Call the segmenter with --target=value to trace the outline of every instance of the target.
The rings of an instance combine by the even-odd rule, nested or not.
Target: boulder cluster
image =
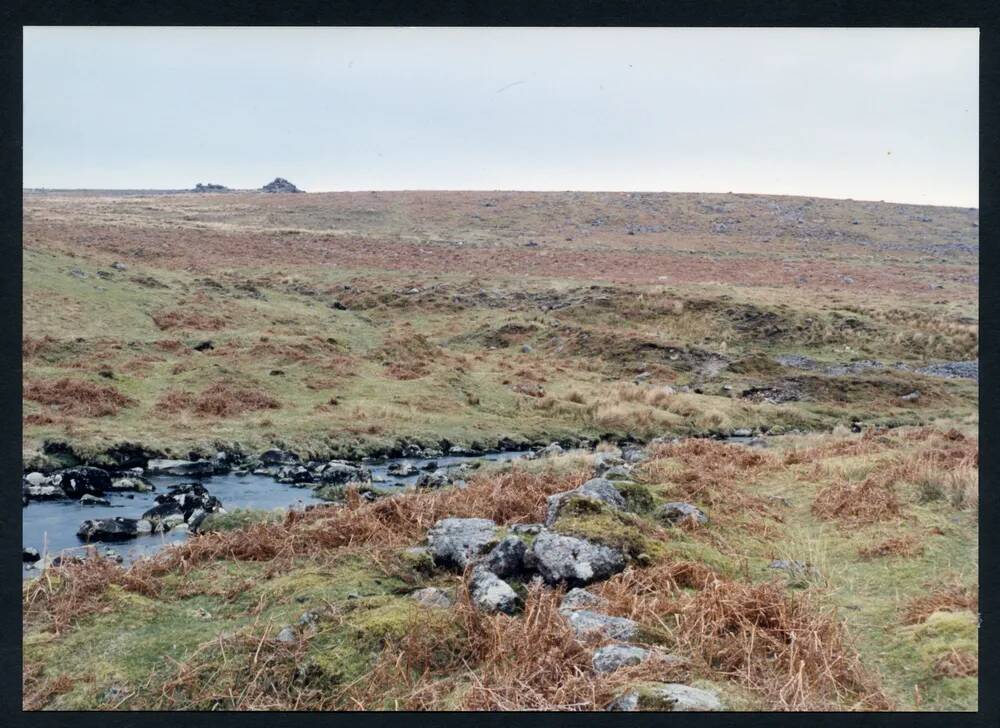
[[[222,511],[222,503],[199,483],[186,483],[168,487],[168,491],[155,497],[156,505],[146,511],[137,519],[118,517],[86,520],[81,525],[77,533],[78,538],[86,542],[103,541],[125,541],[144,534],[157,533],[183,529],[197,530],[209,513]]]
[[[31,501],[62,500],[76,500],[85,505],[108,504],[107,500],[101,497],[108,493],[119,492],[148,492],[156,489],[140,472],[129,471],[114,473],[93,466],[81,466],[59,470],[48,475],[38,472],[31,472],[22,477],[22,502],[25,506]]]
[[[514,615],[520,611],[523,601],[514,585],[536,579],[547,585],[568,588],[559,610],[578,638],[596,635],[607,642],[592,653],[594,671],[610,672],[653,659],[668,665],[682,664],[686,660],[652,644],[641,644],[642,630],[636,621],[606,613],[605,599],[583,588],[624,570],[627,559],[622,550],[588,539],[559,533],[556,529],[564,508],[581,500],[615,511],[629,511],[629,502],[615,483],[629,480],[631,464],[642,460],[644,453],[630,452],[619,454],[599,453],[595,456],[595,477],[575,489],[549,496],[545,523],[519,524],[506,528],[487,518],[443,518],[427,531],[426,546],[409,550],[429,557],[435,567],[469,572],[469,593],[473,603],[484,612]],[[714,692],[674,683],[649,683],[624,692],[607,707],[611,710],[654,710],[687,711],[720,710],[723,704]],[[694,505],[683,503],[666,503],[653,514],[668,526],[689,518],[705,524],[708,517]],[[451,606],[451,597],[442,589],[431,587],[415,591],[410,596],[424,606],[446,608]],[[552,455],[555,448],[548,448],[543,456]]]

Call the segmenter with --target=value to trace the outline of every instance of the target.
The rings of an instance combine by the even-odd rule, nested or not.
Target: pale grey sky
[[[282,175],[306,190],[427,189],[614,190],[776,193],[978,207],[978,31],[958,29],[750,29],[138,28],[24,28],[24,187],[187,188],[200,181],[253,188]]]

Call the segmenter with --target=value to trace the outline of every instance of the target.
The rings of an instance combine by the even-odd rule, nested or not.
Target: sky
[[[188,188],[201,181],[253,189],[281,175],[307,191],[431,189],[586,190],[767,193],[978,207],[978,30],[968,29],[172,28],[108,27],[30,27],[24,29],[24,186],[58,188]]]

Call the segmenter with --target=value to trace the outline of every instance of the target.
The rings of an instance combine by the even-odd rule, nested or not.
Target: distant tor
[[[304,192],[284,178],[278,177],[271,182],[265,185],[261,189],[261,191],[271,193],[293,193]]]

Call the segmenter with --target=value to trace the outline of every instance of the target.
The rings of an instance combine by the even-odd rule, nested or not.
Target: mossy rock
[[[656,498],[647,486],[629,481],[620,481],[615,483],[615,486],[626,502],[626,510],[635,513],[644,515],[649,513],[656,507]]]
[[[433,574],[435,567],[433,556],[429,549],[422,547],[413,547],[402,550],[398,555],[401,567],[417,574],[426,575]]]
[[[634,515],[614,511],[602,503],[591,499],[574,497],[567,500],[566,505],[551,530],[563,535],[576,537],[614,548],[622,552],[628,560],[645,566],[665,556],[664,543],[646,536],[639,527],[640,520]]]

